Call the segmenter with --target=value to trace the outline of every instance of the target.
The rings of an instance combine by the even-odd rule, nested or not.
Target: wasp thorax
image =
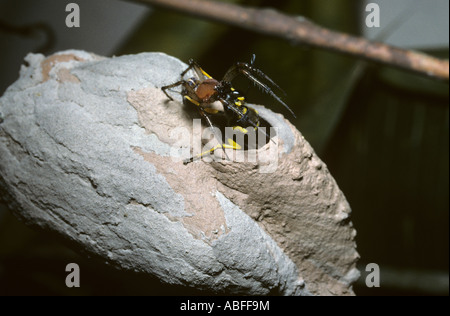
[[[215,87],[220,84],[217,80],[213,79],[207,79],[205,80],[199,84],[196,90],[196,94],[202,101],[203,102],[207,102],[216,92]]]

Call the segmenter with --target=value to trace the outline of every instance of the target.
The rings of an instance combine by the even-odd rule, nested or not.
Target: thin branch
[[[257,32],[285,39],[296,44],[303,44],[335,51],[376,62],[385,64],[435,78],[449,81],[449,61],[440,59],[415,51],[402,49],[381,43],[369,41],[363,38],[333,31],[317,25],[308,20],[290,16],[280,13],[272,9],[256,9],[223,2],[199,0],[133,0],[137,2],[141,2],[160,7],[243,28]]]

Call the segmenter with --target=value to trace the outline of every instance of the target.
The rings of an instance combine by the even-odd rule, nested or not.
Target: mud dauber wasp
[[[168,94],[166,90],[182,85],[182,89],[181,93],[184,103],[194,105],[198,108],[200,114],[206,121],[213,131],[216,138],[221,142],[209,150],[200,154],[184,160],[184,165],[213,152],[218,148],[222,148],[226,155],[225,149],[239,150],[243,147],[230,138],[227,139],[225,144],[219,139],[214,131],[214,125],[211,119],[212,116],[223,115],[227,118],[228,124],[236,131],[247,134],[249,126],[257,131],[261,123],[261,119],[257,110],[247,105],[244,96],[234,88],[231,83],[238,75],[242,75],[289,110],[292,115],[296,117],[294,113],[285,102],[283,102],[279,96],[273,92],[269,85],[271,85],[281,91],[281,88],[271,79],[259,69],[254,67],[255,55],[253,54],[250,64],[242,62],[237,62],[227,70],[221,81],[216,80],[202,69],[197,62],[192,59],[189,60],[189,66],[181,74],[182,79],[174,83],[161,88],[168,98],[173,101],[173,98]],[[183,79],[187,72],[192,69],[194,70],[195,76],[188,79]],[[223,111],[212,106],[215,101],[220,101],[223,107]]]

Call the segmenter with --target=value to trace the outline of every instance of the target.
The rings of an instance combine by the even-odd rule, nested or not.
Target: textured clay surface
[[[360,274],[355,267],[358,256],[354,239],[356,233],[349,219],[350,207],[325,165],[298,131],[281,116],[259,106],[255,106],[263,117],[278,130],[274,141],[256,151],[228,153],[240,155],[256,154],[260,162],[238,162],[226,160],[200,161],[184,165],[180,153],[190,142],[197,117],[182,105],[180,95],[172,91],[175,101],[169,101],[159,87],[178,81],[186,65],[172,57],[159,53],[147,53],[107,59],[80,51],[64,51],[48,57],[30,54],[26,58],[28,66],[22,66],[19,80],[9,87],[0,100],[0,179],[2,194],[24,221],[56,232],[118,267],[147,273],[171,284],[180,284],[219,293],[264,295],[277,293],[284,295],[353,295],[351,285]],[[220,156],[224,153],[219,150],[214,155]]]

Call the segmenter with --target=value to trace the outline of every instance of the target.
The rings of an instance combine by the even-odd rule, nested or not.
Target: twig
[[[440,59],[415,51],[402,49],[381,43],[369,41],[363,38],[333,31],[317,25],[308,20],[290,16],[280,13],[272,9],[256,9],[223,2],[199,0],[133,0],[136,2],[140,2],[185,13],[207,19],[233,25],[268,35],[283,38],[297,44],[303,44],[335,51],[380,63],[385,64],[435,78],[449,81],[449,61]]]

